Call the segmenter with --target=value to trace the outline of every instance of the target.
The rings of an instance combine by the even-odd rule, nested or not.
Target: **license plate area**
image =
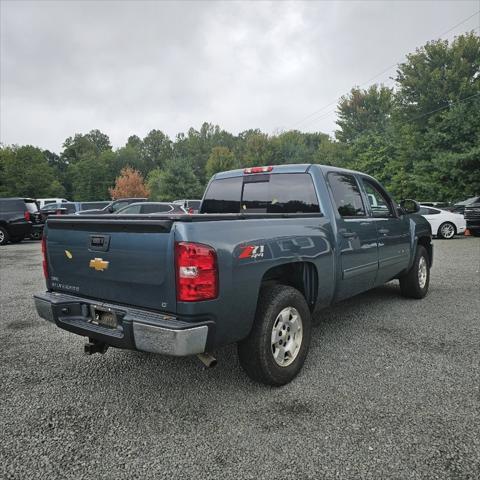
[[[107,307],[102,307],[95,305],[90,305],[90,318],[89,322],[93,324],[107,328],[114,329],[118,329],[118,317],[115,311]]]

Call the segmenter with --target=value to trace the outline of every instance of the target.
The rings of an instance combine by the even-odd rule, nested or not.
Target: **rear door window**
[[[352,217],[365,216],[365,209],[357,182],[353,175],[341,173],[328,173],[328,179],[334,199],[335,204],[341,217]]]

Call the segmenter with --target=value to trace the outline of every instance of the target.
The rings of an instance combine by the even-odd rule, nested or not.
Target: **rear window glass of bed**
[[[316,194],[311,176],[307,174],[272,174],[270,175],[256,175],[215,180],[211,184],[202,203],[202,213],[320,213],[319,203]]]

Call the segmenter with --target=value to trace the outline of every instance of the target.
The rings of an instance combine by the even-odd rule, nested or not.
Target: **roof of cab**
[[[273,170],[265,173],[306,173],[311,168],[317,168],[323,171],[331,171],[355,174],[361,174],[367,176],[367,175],[357,171],[336,167],[327,165],[315,164],[285,164],[283,165],[273,165]],[[213,178],[215,180],[227,178],[237,177],[245,175],[256,175],[254,174],[244,174],[244,168],[241,169],[231,170],[217,173]]]

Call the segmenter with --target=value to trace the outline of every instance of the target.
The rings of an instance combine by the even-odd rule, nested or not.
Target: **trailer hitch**
[[[99,342],[93,339],[89,338],[89,342],[88,343],[84,345],[84,354],[87,355],[91,355],[96,353],[105,354],[109,347],[109,345],[103,342]]]

